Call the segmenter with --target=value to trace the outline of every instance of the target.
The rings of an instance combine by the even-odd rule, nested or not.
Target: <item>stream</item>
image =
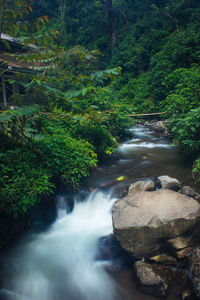
[[[138,124],[131,131],[132,138],[119,146],[115,154],[102,166],[97,169],[90,177],[85,180],[81,191],[74,196],[74,206],[72,212],[68,207],[67,202],[69,195],[65,194],[57,195],[57,218],[51,226],[42,230],[37,230],[33,227],[10,249],[0,258],[2,265],[0,272],[0,300],[122,300],[150,300],[157,299],[139,292],[134,281],[131,269],[126,263],[128,258],[117,247],[112,239],[112,226],[111,209],[113,204],[129,184],[141,179],[146,180],[155,176],[166,175],[177,178],[184,184],[193,186],[191,175],[191,165],[185,159],[177,148],[171,146],[168,140],[157,135],[153,130]],[[178,300],[175,289],[169,292],[168,300]],[[106,247],[114,248],[114,254],[107,252]],[[107,235],[111,237],[106,239]]]

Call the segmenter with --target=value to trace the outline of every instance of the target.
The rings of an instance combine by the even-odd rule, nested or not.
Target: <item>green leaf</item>
[[[82,96],[85,96],[87,94],[88,90],[88,88],[84,88],[82,91]]]

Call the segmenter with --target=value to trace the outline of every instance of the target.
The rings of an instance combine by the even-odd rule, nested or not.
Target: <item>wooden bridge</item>
[[[152,113],[138,114],[132,114],[128,116],[132,117],[150,117],[157,116],[165,114],[165,112],[155,112],[157,113]]]

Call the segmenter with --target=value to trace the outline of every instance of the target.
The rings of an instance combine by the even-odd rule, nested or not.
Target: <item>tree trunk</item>
[[[112,0],[107,0],[106,4],[107,8],[109,24],[109,28],[111,41],[111,45],[112,51],[116,43],[116,30],[114,20],[114,15],[112,3]]]
[[[113,49],[116,43],[116,30],[115,26],[114,17],[113,5],[112,0],[100,0],[108,15],[109,31],[110,35],[111,47],[111,54],[112,56]]]
[[[61,21],[64,22],[65,12],[66,4],[66,0],[62,0],[60,8],[61,12]]]
[[[1,78],[2,78],[2,86],[3,100],[3,107],[6,108],[7,106],[7,100],[6,93],[5,78],[3,74]]]

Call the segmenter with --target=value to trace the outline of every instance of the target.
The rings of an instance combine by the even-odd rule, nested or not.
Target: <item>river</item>
[[[7,300],[129,300],[151,300],[156,299],[138,291],[133,279],[130,266],[126,265],[128,259],[118,248],[117,252],[112,238],[103,238],[112,234],[112,226],[111,209],[113,204],[129,183],[139,180],[146,180],[155,176],[166,175],[179,179],[182,183],[192,185],[191,167],[177,148],[172,147],[167,139],[157,136],[154,131],[141,125],[137,125],[131,131],[132,138],[120,146],[106,164],[98,168],[84,183],[82,190],[74,196],[74,207],[72,211],[68,211],[67,202],[68,195],[58,195],[57,200],[57,217],[54,223],[46,229],[38,231],[34,227],[26,234],[5,254],[1,258],[2,266],[0,272],[0,300]],[[176,300],[177,296],[174,290],[168,296],[167,300]],[[114,254],[107,251],[106,247],[114,250]]]

